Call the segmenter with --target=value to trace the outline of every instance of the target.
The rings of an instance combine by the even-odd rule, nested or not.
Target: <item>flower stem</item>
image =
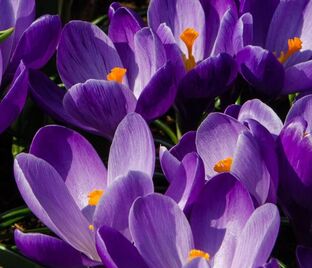
[[[167,134],[167,135],[175,145],[176,144],[178,143],[178,139],[174,132],[171,129],[171,128],[166,125],[166,124],[159,120],[155,120],[154,123],[154,124]]]

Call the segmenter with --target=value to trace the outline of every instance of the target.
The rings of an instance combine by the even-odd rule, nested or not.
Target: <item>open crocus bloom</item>
[[[105,265],[109,267],[128,268],[126,267],[146,268],[219,267],[244,267],[257,268],[265,264],[272,250],[279,228],[279,216],[277,207],[272,204],[266,204],[255,209],[249,194],[240,182],[229,174],[220,174],[207,183],[202,193],[194,204],[189,223],[186,217],[178,206],[171,198],[157,194],[152,194],[137,199],[133,204],[129,216],[129,225],[134,244],[133,244],[117,231],[109,227],[104,226],[97,232],[97,249]]]
[[[184,131],[192,130],[196,129],[198,125],[203,112],[211,109],[212,103],[215,97],[223,94],[230,89],[237,75],[237,66],[235,61],[232,56],[245,46],[250,44],[252,36],[252,19],[250,14],[243,14],[239,19],[237,8],[235,2],[231,0],[221,1],[196,0],[192,1],[182,0],[154,0],[150,2],[148,10],[148,20],[150,27],[156,31],[165,45],[167,53],[167,57],[176,63],[176,69],[177,76],[180,81],[177,94],[176,105],[179,112],[182,127]],[[193,13],[196,9],[196,15]]]
[[[118,51],[110,38],[99,28],[91,23],[80,21],[70,21],[63,29],[57,51],[57,64],[58,70],[67,91],[58,87],[40,72],[30,72],[30,85],[33,97],[41,106],[57,119],[111,139],[119,123],[126,114],[136,111],[149,121],[154,119],[166,112],[173,103],[176,93],[175,78],[173,74],[173,64],[166,59],[164,48],[158,36],[149,28],[143,28],[138,24],[134,30],[126,36],[131,39],[131,49],[128,60],[121,61],[120,56],[124,57],[120,43]],[[123,35],[116,30],[116,35]],[[125,28],[126,34],[129,28]],[[115,30],[111,28],[110,33]]]
[[[272,136],[266,128],[256,121],[252,119],[244,120],[244,124],[225,114],[217,113],[210,113],[202,123],[197,131],[196,138],[196,145],[197,151],[204,163],[206,176],[210,177],[223,172],[229,172],[237,176],[238,178],[250,192],[257,204],[262,204],[266,202],[276,202],[276,195],[278,180],[277,158],[275,150],[275,142]]]
[[[241,73],[247,81],[263,94],[272,97],[282,94],[287,94],[295,92],[309,90],[312,86],[311,65],[312,47],[310,30],[312,6],[311,1],[304,0],[292,1],[269,1],[261,2],[247,0],[242,3],[242,10],[250,12],[253,16],[254,22],[254,37],[253,44],[256,46],[248,46],[238,53],[237,60],[239,67]],[[265,10],[262,6],[266,6]]]
[[[101,262],[95,247],[95,234],[97,229],[104,224],[114,228],[130,239],[128,224],[128,214],[133,201],[139,196],[143,196],[153,192],[153,186],[152,177],[154,169],[154,143],[149,129],[144,120],[140,115],[133,113],[126,116],[117,129],[110,151],[107,170],[97,154],[87,140],[77,133],[69,129],[58,126],[48,126],[39,130],[32,143],[29,154],[20,154],[16,157],[14,169],[17,185],[25,201],[35,215],[61,239],[39,234],[22,234],[16,230],[15,240],[18,247],[26,256],[50,267],[79,267],[88,262]]]
[[[26,100],[28,85],[28,68],[39,69],[46,63],[54,53],[58,41],[61,28],[61,23],[58,16],[47,15],[40,18],[33,22],[34,18],[35,0],[23,0],[18,1],[8,0],[6,1],[1,1],[0,6],[1,13],[0,22],[0,30],[6,30],[13,27],[13,33],[5,40],[0,43],[0,96],[4,96],[0,102],[0,133],[4,131],[18,116],[22,109]]]

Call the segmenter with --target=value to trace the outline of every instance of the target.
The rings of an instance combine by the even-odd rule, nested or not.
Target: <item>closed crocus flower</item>
[[[149,268],[216,267],[242,267],[255,268],[264,265],[269,257],[277,236],[279,225],[279,216],[277,207],[272,204],[266,204],[254,210],[252,199],[248,192],[241,183],[230,174],[220,174],[207,183],[193,207],[189,222],[179,207],[171,198],[157,194],[152,194],[137,199],[133,204],[129,216],[129,225],[134,245],[119,232],[109,227],[104,226],[97,232],[97,248],[104,264],[108,267],[124,268],[128,267]]]
[[[31,145],[29,154],[20,154],[16,157],[14,169],[17,185],[24,200],[33,212],[58,238],[40,234],[26,234],[16,231],[15,236],[16,245],[24,255],[49,267],[79,267],[86,265],[99,263],[100,259],[95,247],[95,231],[104,224],[117,230],[130,239],[128,216],[131,205],[136,198],[153,192],[153,186],[152,177],[154,169],[154,143],[149,129],[144,120],[140,115],[134,113],[126,116],[117,129],[110,150],[107,170],[97,154],[88,141],[79,134],[67,128],[58,126],[48,126],[41,129],[36,135]]]
[[[60,89],[49,79],[40,72],[30,72],[30,84],[32,95],[39,105],[57,119],[79,127],[90,132],[112,139],[114,133],[119,123],[127,114],[135,111],[140,114],[148,121],[155,119],[165,113],[173,103],[176,94],[175,77],[173,73],[173,64],[166,59],[163,44],[151,28],[141,28],[138,24],[133,33],[131,24],[121,33],[111,25],[110,31],[113,41],[99,28],[91,23],[80,21],[70,21],[63,29],[57,51],[57,65],[60,76],[67,90]],[[115,40],[126,36],[132,39],[127,48]],[[127,17],[120,21],[121,25],[127,24]],[[125,59],[125,51],[129,57]]]
[[[311,195],[312,183],[311,179],[312,175],[311,164],[312,158],[311,119],[312,95],[308,95],[298,100],[297,100],[290,110],[286,119],[285,125],[278,139],[279,145],[280,175],[279,194],[282,207],[285,213],[288,217],[293,225],[295,233],[297,237],[298,243],[304,246],[312,247],[312,235],[310,226],[312,221]]]
[[[254,22],[254,33],[252,45],[243,49],[238,53],[237,58],[239,69],[244,78],[259,92],[263,95],[271,97],[275,97],[281,94],[286,94],[303,91],[311,89],[312,85],[311,68],[312,64],[311,57],[311,45],[310,23],[312,8],[311,1],[305,0],[295,0],[269,1],[261,2],[245,0],[247,1],[241,1],[241,10],[250,12],[253,16]]]
[[[28,69],[39,69],[49,60],[54,53],[58,41],[61,28],[61,23],[58,16],[45,15],[34,21],[35,0],[21,0],[17,1],[9,0],[0,2],[0,31],[11,29],[11,33],[9,37],[1,41],[0,46],[0,92],[3,97],[0,101],[0,133],[4,131],[17,118],[25,103],[28,89]]]
[[[240,180],[250,192],[258,205],[267,202],[276,202],[276,195],[278,180],[278,175],[277,158],[275,150],[275,142],[269,131],[258,122],[252,119],[245,120],[244,124],[225,114],[217,113],[210,113],[202,123],[197,131],[196,138],[196,144],[197,152],[203,161],[205,168],[205,173],[208,177],[212,177],[219,173],[228,172],[237,176]]]

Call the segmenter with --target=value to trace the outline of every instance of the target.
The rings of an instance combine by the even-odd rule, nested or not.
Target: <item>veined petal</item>
[[[78,133],[68,128],[57,126],[47,126],[40,129],[35,136],[31,144],[30,153],[50,163],[61,176],[79,208],[82,209],[88,205],[88,194],[95,189],[105,189],[107,184],[107,172],[105,167],[100,158],[89,142],[82,136]]]
[[[140,171],[152,178],[155,164],[155,150],[153,138],[149,128],[146,122],[139,114],[131,113],[126,116],[119,125],[116,131],[110,150],[108,164],[108,182],[109,184],[118,177],[127,175],[129,171]]]

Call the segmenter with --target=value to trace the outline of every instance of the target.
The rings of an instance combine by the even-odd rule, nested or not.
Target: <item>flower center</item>
[[[119,82],[117,83],[122,83],[124,77],[127,71],[127,69],[118,67],[116,67],[111,70],[111,71],[107,76],[107,80],[112,81]]]
[[[280,54],[279,58],[278,56],[278,61],[283,64],[284,63],[295,53],[299,51],[302,47],[302,42],[300,38],[296,37],[292,38],[294,39],[288,39],[288,48],[287,52],[282,51]]]
[[[187,55],[183,55],[183,58],[186,69],[188,71],[194,68],[196,65],[195,57],[193,55],[193,46],[195,42],[196,39],[198,38],[199,34],[194,28],[188,28],[184,30],[180,36],[180,39],[183,41],[187,48],[188,53],[188,57],[185,56]]]
[[[228,158],[223,159],[217,162],[214,167],[214,171],[219,172],[217,173],[226,172],[230,172],[233,160],[232,157],[228,157]]]
[[[88,195],[88,205],[91,206],[96,206],[99,202],[104,192],[104,190],[94,189],[96,190],[91,191]]]
[[[211,256],[207,253],[201,250],[193,249],[189,251],[188,257],[188,261],[191,261],[197,258],[203,258],[208,261],[209,261],[210,257]]]

